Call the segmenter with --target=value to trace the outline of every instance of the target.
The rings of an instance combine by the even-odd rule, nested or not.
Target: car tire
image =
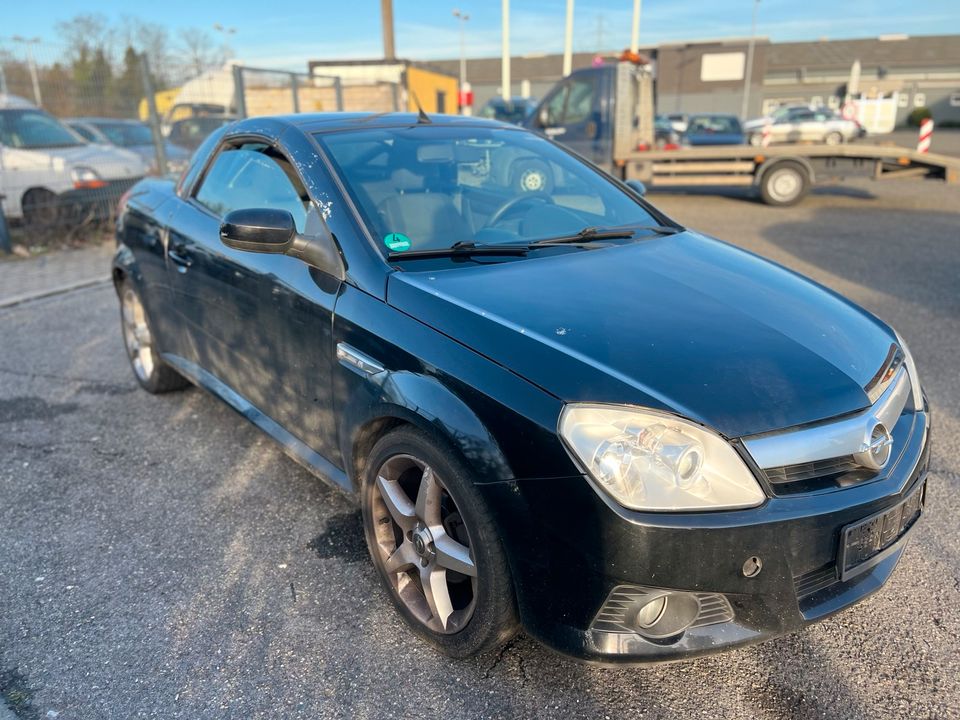
[[[152,394],[159,394],[182,389],[190,385],[189,381],[162,360],[155,344],[147,315],[139,295],[130,282],[125,279],[117,286],[120,299],[121,327],[124,344],[133,373],[141,387]]]
[[[522,158],[514,162],[514,167],[511,174],[511,186],[517,193],[544,193],[549,194],[553,188],[553,182],[549,166],[542,160]]]
[[[823,143],[827,145],[834,146],[843,144],[844,140],[843,135],[839,132],[830,132],[825,135]]]
[[[56,227],[61,217],[61,202],[56,194],[43,188],[34,188],[26,192],[21,200],[22,215],[24,224],[32,231],[45,231]]]
[[[761,197],[766,204],[774,206],[791,206],[803,199],[810,189],[810,176],[807,168],[798,162],[786,161],[781,161],[770,167],[763,172],[759,182]]]
[[[488,508],[474,486],[469,470],[439,438],[412,426],[402,426],[377,440],[365,461],[360,494],[365,535],[370,554],[380,578],[397,611],[414,632],[446,655],[461,658],[473,656],[501,645],[514,636],[519,628],[512,580],[500,534]]]

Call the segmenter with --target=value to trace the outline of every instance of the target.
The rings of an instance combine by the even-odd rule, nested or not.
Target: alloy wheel
[[[155,364],[153,351],[152,338],[142,304],[134,291],[128,287],[123,291],[122,306],[123,334],[125,344],[131,363],[138,378],[144,382],[148,382],[153,373]]]
[[[396,455],[385,461],[378,471],[370,497],[378,563],[387,577],[391,588],[406,609],[426,627],[437,633],[452,634],[462,630],[471,619],[476,605],[477,589],[477,569],[470,547],[470,536],[455,502],[440,478],[428,464],[410,455]]]

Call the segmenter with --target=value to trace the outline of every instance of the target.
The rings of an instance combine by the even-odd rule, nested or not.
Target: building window
[[[949,105],[952,107],[960,107],[960,93],[954,93],[949,96]]]
[[[813,96],[811,100],[811,105],[816,106],[814,107],[819,107],[823,105],[823,100],[822,96]]]
[[[903,108],[907,108],[909,105],[909,93],[900,93],[898,96],[898,102],[897,100],[898,107]]]
[[[913,99],[913,103],[914,107],[924,107],[926,103],[925,93],[916,93]]]

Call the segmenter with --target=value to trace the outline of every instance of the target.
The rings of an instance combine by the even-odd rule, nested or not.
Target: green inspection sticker
[[[405,235],[401,233],[389,233],[384,238],[384,243],[389,250],[394,251],[403,251],[408,250],[411,246],[410,239]]]

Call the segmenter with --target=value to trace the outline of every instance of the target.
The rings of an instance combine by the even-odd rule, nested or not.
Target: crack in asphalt
[[[521,687],[525,686],[529,679],[525,665],[525,658],[523,653],[516,645],[519,639],[519,635],[517,635],[501,647],[498,651],[492,663],[484,672],[483,679],[490,679],[493,672],[503,661],[508,652],[513,651],[517,659],[517,664],[521,677]]]

